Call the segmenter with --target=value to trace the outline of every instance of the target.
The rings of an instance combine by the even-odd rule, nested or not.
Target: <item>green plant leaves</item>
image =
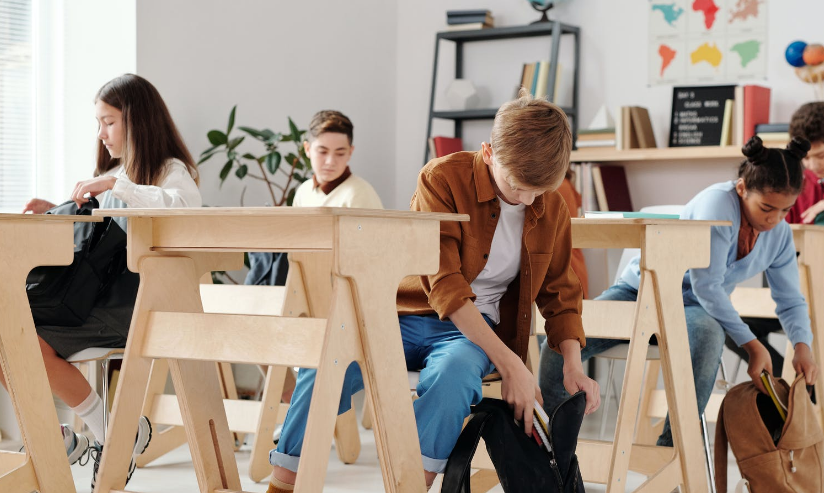
[[[244,153],[242,157],[246,159],[254,160],[257,161],[258,159],[257,157],[250,153]]]
[[[234,138],[232,140],[228,141],[227,146],[228,149],[231,150],[235,149],[240,143],[242,143],[245,138],[245,136],[242,136]]]
[[[227,137],[230,134],[233,128],[234,124],[237,105],[235,105],[232,109],[230,113],[228,125],[226,133]]]
[[[279,167],[281,163],[282,156],[279,152],[274,152],[266,155],[266,166],[268,170],[271,174],[275,174]]]
[[[217,145],[219,146],[214,146],[201,153],[200,158],[197,164],[199,165],[205,162],[213,156],[223,150],[217,149],[221,146]]]
[[[221,182],[221,186],[227,177],[233,165],[234,161],[230,159],[230,160],[226,162],[224,166],[221,170],[219,176]]]
[[[302,132],[297,127],[294,123],[291,118],[288,118],[288,121],[291,133],[292,141],[299,143],[301,142]]]
[[[208,140],[215,146],[224,145],[228,143],[228,139],[227,135],[222,132],[218,130],[212,130],[207,133]]]
[[[248,168],[246,164],[241,164],[235,172],[236,176],[241,179],[242,179],[246,176],[248,172]]]

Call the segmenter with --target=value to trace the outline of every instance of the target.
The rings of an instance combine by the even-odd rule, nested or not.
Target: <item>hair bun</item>
[[[757,136],[753,136],[749,140],[742,148],[742,152],[752,164],[757,165],[762,163],[767,159],[769,152],[769,148],[764,147],[762,139]]]
[[[786,151],[798,159],[803,159],[807,154],[811,147],[811,143],[807,140],[803,138],[798,137],[794,137],[786,147]]]

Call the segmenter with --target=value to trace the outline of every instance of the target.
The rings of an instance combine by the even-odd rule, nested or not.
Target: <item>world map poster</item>
[[[676,85],[688,83],[720,83],[735,82],[742,79],[766,79],[767,69],[767,0],[649,0],[649,85]]]

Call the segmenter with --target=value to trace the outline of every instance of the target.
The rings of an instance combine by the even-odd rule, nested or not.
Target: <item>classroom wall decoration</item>
[[[767,38],[768,0],[648,0],[649,30],[648,80],[650,85],[665,85],[691,83],[714,83],[735,82],[741,79],[766,78],[767,60]]]

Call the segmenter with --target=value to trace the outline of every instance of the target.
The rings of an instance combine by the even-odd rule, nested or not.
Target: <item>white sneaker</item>
[[[142,454],[146,449],[151,440],[152,434],[152,427],[148,418],[144,416],[140,416],[138,430],[129,467],[126,483],[130,480],[136,468],[136,457]],[[96,441],[91,448],[91,455],[94,460],[94,464],[93,475],[91,485],[93,491],[96,483],[96,478],[102,456],[103,446]]]
[[[70,466],[79,461],[89,449],[90,444],[88,439],[85,435],[76,433],[74,431],[68,424],[61,424],[61,431]]]

